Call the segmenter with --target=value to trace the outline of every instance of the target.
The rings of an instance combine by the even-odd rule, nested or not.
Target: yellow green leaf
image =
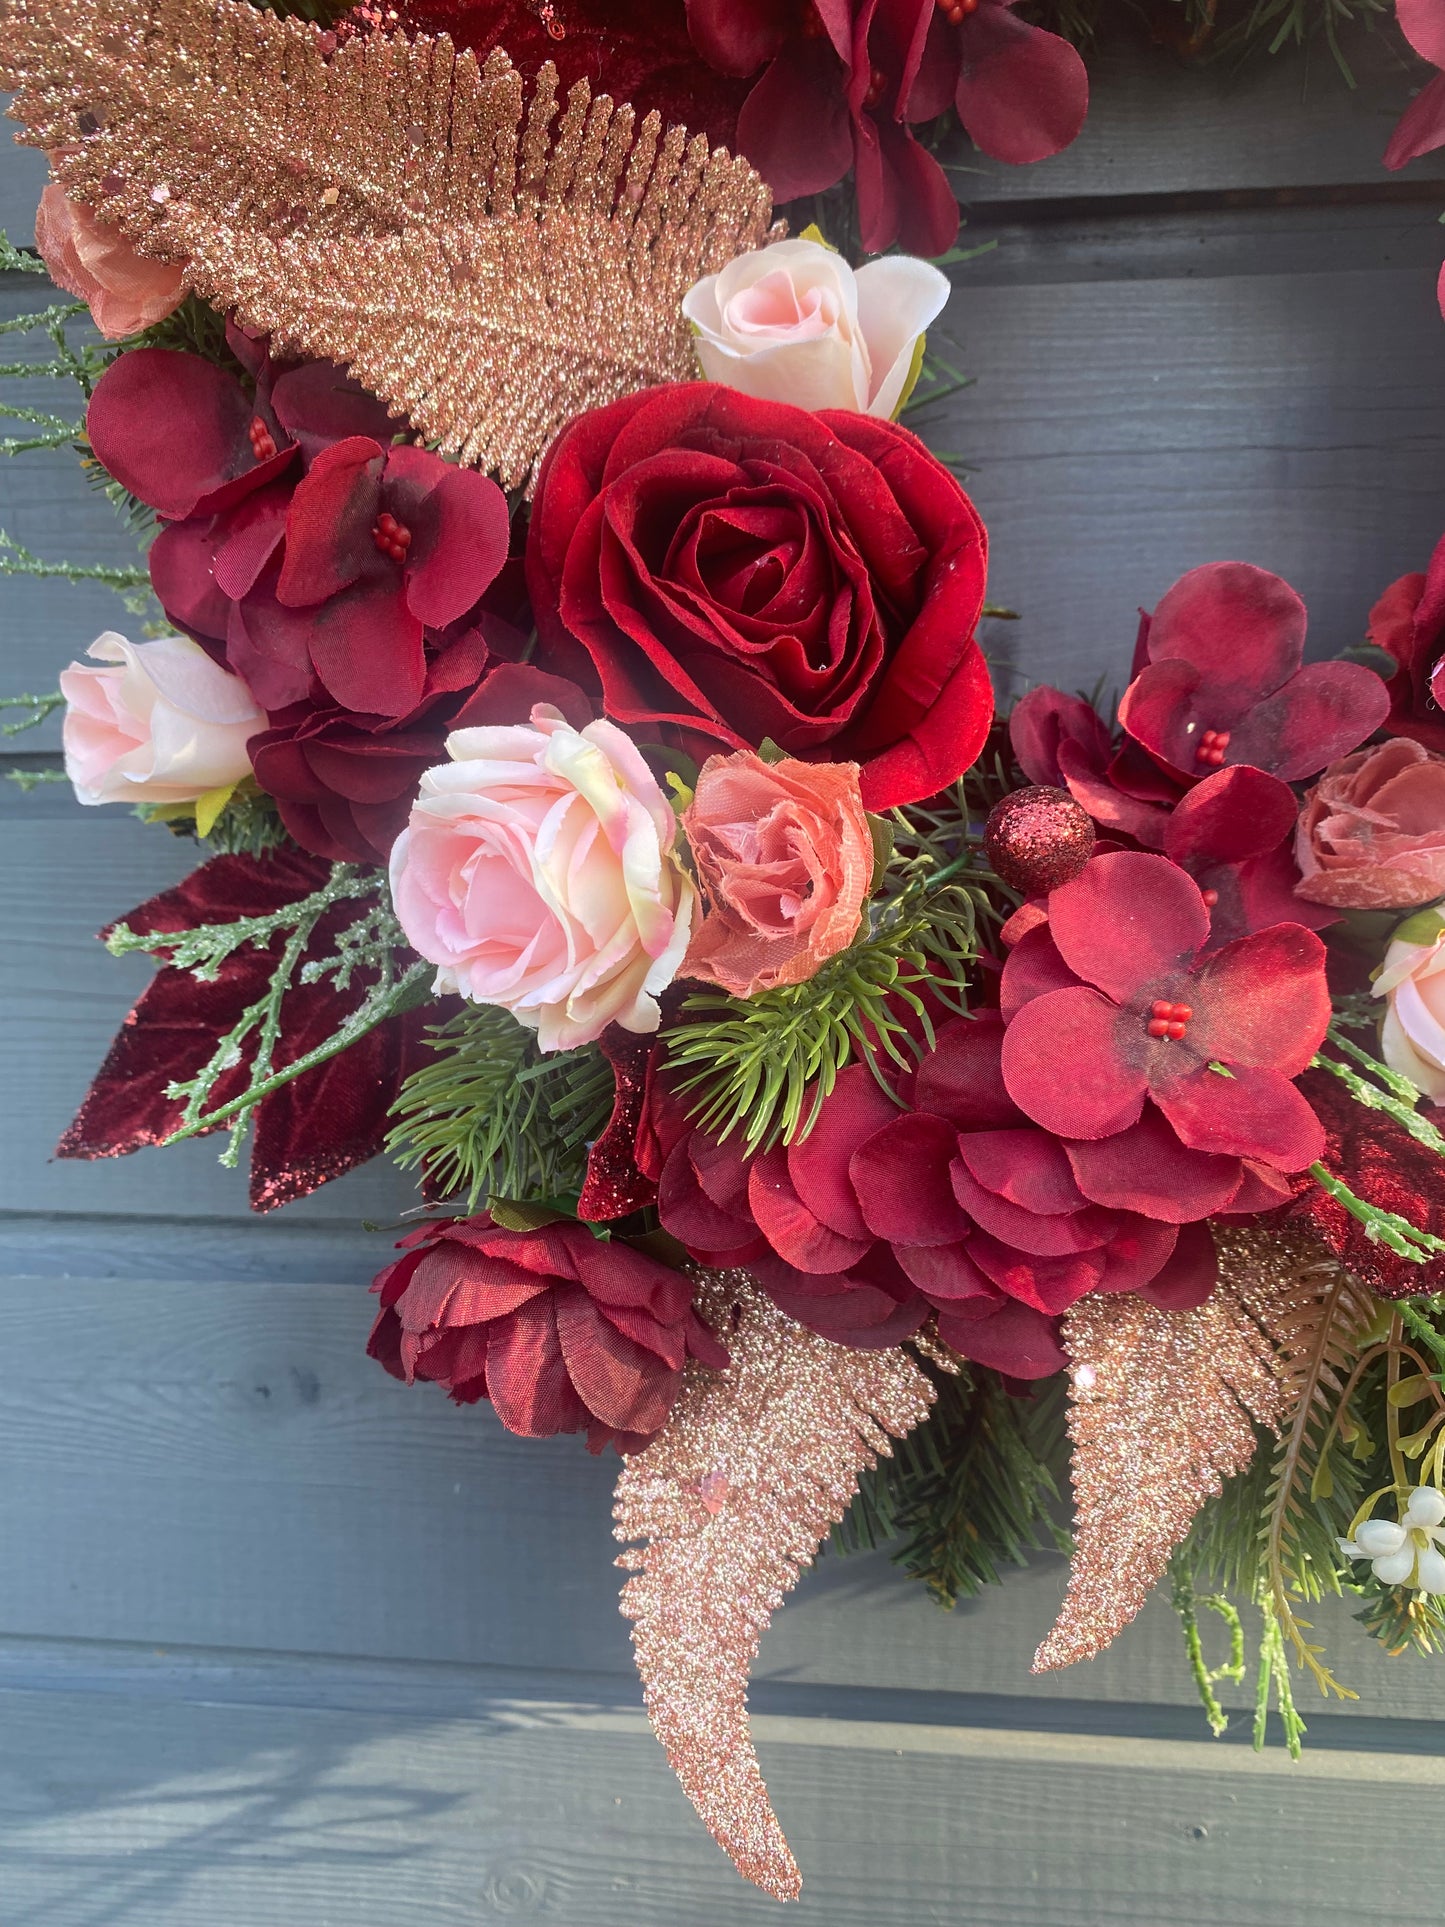
[[[202,839],[210,834],[216,822],[234,794],[237,785],[233,782],[210,790],[196,800],[194,808],[197,833]]]
[[[1398,1408],[1409,1407],[1427,1396],[1431,1388],[1431,1379],[1419,1374],[1403,1378],[1390,1388],[1387,1394],[1388,1405]]]
[[[926,333],[920,333],[916,341],[908,374],[892,418],[895,422],[900,418],[912,395],[921,374],[926,344]]]
[[[802,232],[799,238],[804,240],[813,242],[835,253],[839,251],[836,247],[827,240],[817,223],[810,223]]]

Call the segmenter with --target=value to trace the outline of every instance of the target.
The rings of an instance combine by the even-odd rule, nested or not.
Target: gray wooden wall
[[[106,958],[92,931],[187,868],[187,849],[115,812],[83,812],[56,788],[25,797],[0,784],[3,840],[0,1366],[0,1927],[455,1927],[521,1917],[576,1927],[713,1927],[771,1919],[775,1905],[743,1887],[699,1828],[644,1726],[611,1562],[610,1468],[570,1441],[526,1444],[428,1390],[399,1387],[363,1357],[368,1281],[387,1248],[361,1221],[390,1217],[407,1193],[380,1165],[262,1222],[206,1144],[90,1167],[46,1159],[148,966]],[[1356,639],[1377,589],[1425,560],[1445,521],[1445,330],[1436,308],[1441,169],[1390,180],[1376,162],[1412,78],[1379,45],[1350,94],[1324,59],[1193,73],[1139,51],[1097,62],[1094,113],[1074,152],[1028,172],[960,171],[976,238],[998,246],[959,273],[946,331],[976,381],[932,439],[967,455],[995,547],[994,598],[1022,612],[990,638],[1003,669],[1078,687],[1122,666],[1135,615],[1189,565],[1236,555],[1281,571],[1305,593],[1321,649]],[[1315,1711],[1303,1765],[1204,1734],[1167,1609],[1157,1603],[1109,1656],[1057,1678],[1031,1679],[1027,1663],[1061,1593],[1060,1563],[1044,1559],[990,1597],[943,1616],[878,1559],[821,1562],[765,1640],[755,1696],[763,1767],[807,1880],[800,1918],[834,1927],[1155,1927],[1419,1927],[1445,1919],[1437,1841],[1445,1786],[1445,1678],[1438,1664],[1386,1661],[1336,1612],[1320,1614],[1361,1703]],[[44,556],[131,561],[135,547],[62,453],[0,466],[0,526]],[[122,611],[108,593],[15,579],[0,584],[5,689],[40,688]],[[0,156],[0,222],[25,239],[42,172],[28,152]],[[4,313],[36,293],[0,280]]]

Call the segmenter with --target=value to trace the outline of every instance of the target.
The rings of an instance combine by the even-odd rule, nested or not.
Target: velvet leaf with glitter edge
[[[506,486],[526,485],[555,432],[574,415],[654,384],[691,379],[695,360],[681,298],[696,281],[769,238],[772,201],[764,181],[745,161],[599,95],[579,80],[559,117],[555,67],[539,70],[529,103],[508,56],[495,49],[482,66],[444,37],[378,36],[346,40],[231,0],[6,0],[0,11],[0,88],[14,91],[25,142],[45,149],[64,190],[155,258],[181,266],[199,297],[271,336],[281,351],[338,361],[441,451],[493,471]]]

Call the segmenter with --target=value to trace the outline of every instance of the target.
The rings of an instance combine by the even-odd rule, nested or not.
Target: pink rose
[[[251,772],[247,742],[267,725],[243,681],[220,667],[192,639],[173,635],[134,645],[116,632],[103,633],[87,652],[103,668],[75,662],[60,674],[59,685],[67,705],[63,728],[65,767],[79,801],[87,805],[117,802],[189,802],[231,786]]]
[[[1408,738],[1396,738],[1376,747],[1359,750],[1331,765],[1307,794],[1296,834],[1296,857],[1302,876],[1295,893],[1307,900],[1340,908],[1379,910],[1423,905],[1445,894],[1445,757]]]
[[[874,866],[873,840],[861,797],[858,765],[781,761],[770,765],[749,751],[708,759],[682,822],[695,859],[705,913],[685,956],[681,974],[713,983],[739,998],[811,978],[826,959],[847,947],[857,933]]]
[[[53,283],[87,303],[96,326],[107,339],[124,339],[158,323],[177,308],[187,292],[184,271],[141,255],[118,229],[98,224],[88,208],[71,200],[57,184],[45,187],[37,210],[35,240]]]
[[[463,728],[446,739],[451,763],[426,771],[408,825],[391,852],[391,884],[396,913],[411,944],[438,968],[437,989],[506,1008],[538,1033],[542,1050],[570,1049],[594,1040],[612,1022],[632,1032],[655,1032],[661,1019],[657,996],[675,977],[690,935],[695,891],[673,856],[675,815],[631,739],[606,720],[574,730],[557,709],[541,704],[532,708],[530,724]]]
[[[1375,984],[1375,994],[1388,1000],[1381,1036],[1381,1050],[1386,1063],[1435,1103],[1445,1103],[1445,922],[1437,911],[1428,911],[1408,920],[1389,946]]]
[[[811,410],[839,408],[893,420],[912,386],[918,349],[925,331],[946,304],[951,288],[944,274],[927,262],[904,255],[888,255],[854,271],[841,255],[815,240],[798,237],[738,256],[719,273],[696,283],[684,299],[683,310],[696,335],[696,352],[706,378],[762,400],[785,402]]]

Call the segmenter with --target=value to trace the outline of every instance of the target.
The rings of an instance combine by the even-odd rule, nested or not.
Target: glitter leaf
[[[733,1361],[725,1373],[692,1367],[671,1420],[656,1441],[624,1466],[616,1490],[617,1537],[630,1545],[618,1562],[633,1571],[622,1592],[652,1725],[690,1801],[741,1873],[778,1899],[797,1898],[801,1878],[770,1804],[750,1737],[746,1699],[749,1671],[771,1616],[852,1500],[860,1474],[926,1417],[934,1395],[928,1378],[901,1347],[872,1352],[846,1348],[811,1333],[785,1316],[740,1272],[708,1274],[699,1307],[724,1338]]]
[[[1085,1297],[1065,1317],[1063,1338],[1071,1361],[1072,1478],[1076,1504],[1076,1544],[1065,1600],[1057,1622],[1034,1656],[1034,1672],[1060,1668],[1100,1653],[1138,1613],[1205,1500],[1252,1461],[1257,1445],[1255,1422],[1277,1432],[1290,1413],[1295,1362],[1307,1342],[1314,1312],[1341,1277],[1338,1267],[1314,1240],[1292,1233],[1219,1226],[1215,1231],[1220,1260],[1219,1284],[1209,1300],[1193,1311],[1164,1311],[1131,1294]]]
[[[46,149],[60,184],[156,258],[179,265],[203,300],[272,335],[279,350],[339,361],[442,451],[494,470],[506,485],[524,484],[558,428],[574,414],[651,384],[693,378],[696,364],[680,301],[693,282],[768,238],[771,203],[765,183],[746,162],[632,111],[578,82],[558,115],[556,69],[541,68],[529,102],[505,52],[493,51],[482,66],[444,37],[338,37],[235,0],[7,0],[0,13],[0,90],[14,90],[25,142]]]

